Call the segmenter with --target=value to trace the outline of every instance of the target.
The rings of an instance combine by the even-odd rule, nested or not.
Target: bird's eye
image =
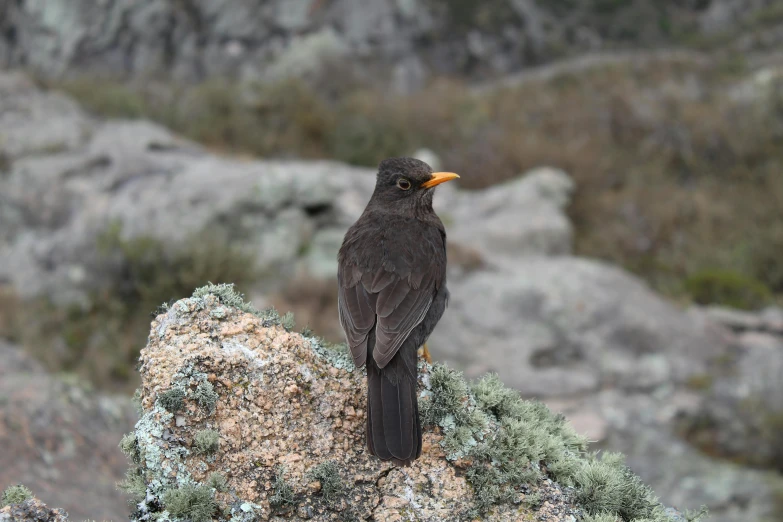
[[[397,180],[397,186],[401,189],[406,191],[410,189],[411,185],[410,181],[404,178],[401,178]]]

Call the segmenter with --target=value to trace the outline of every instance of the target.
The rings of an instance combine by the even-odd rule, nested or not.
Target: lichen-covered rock
[[[148,344],[140,356],[142,417],[134,430],[120,444],[132,464],[124,486],[134,497],[134,520],[379,520],[510,520],[575,521],[588,513],[631,513],[629,519],[674,520],[615,454],[598,458],[585,452],[587,444],[566,423],[539,403],[524,401],[492,376],[471,384],[444,366],[420,364],[420,405],[425,426],[423,454],[411,467],[399,468],[368,455],[365,449],[365,388],[363,372],[355,370],[347,351],[286,330],[274,312],[259,312],[239,302],[230,285],[214,285],[174,304],[153,322]]]
[[[66,522],[68,519],[68,514],[62,509],[55,509],[49,508],[42,502],[36,498],[32,498],[21,502],[8,505],[0,509],[0,522]]]

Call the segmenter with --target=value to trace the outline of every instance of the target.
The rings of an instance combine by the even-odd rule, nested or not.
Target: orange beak
[[[431,179],[420,185],[425,188],[430,188],[440,184],[460,177],[458,174],[449,172],[437,172],[433,173]]]

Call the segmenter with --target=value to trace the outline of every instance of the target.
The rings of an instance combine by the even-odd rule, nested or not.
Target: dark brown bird
[[[391,460],[400,465],[408,465],[421,455],[422,440],[417,401],[417,351],[425,342],[444,313],[449,295],[446,286],[446,234],[443,224],[432,208],[434,186],[460,176],[446,172],[434,172],[426,163],[412,158],[391,158],[380,163],[374,192],[362,215],[346,234],[338,256],[338,304],[340,318],[356,367],[367,365],[368,390],[367,443],[370,453],[384,460]]]

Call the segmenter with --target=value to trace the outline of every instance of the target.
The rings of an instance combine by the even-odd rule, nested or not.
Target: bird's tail
[[[368,387],[367,430],[367,441],[369,452],[382,460],[392,460],[398,465],[407,466],[420,456],[422,447],[422,434],[419,419],[415,379],[406,374],[400,376],[395,383],[372,363],[367,365]]]

